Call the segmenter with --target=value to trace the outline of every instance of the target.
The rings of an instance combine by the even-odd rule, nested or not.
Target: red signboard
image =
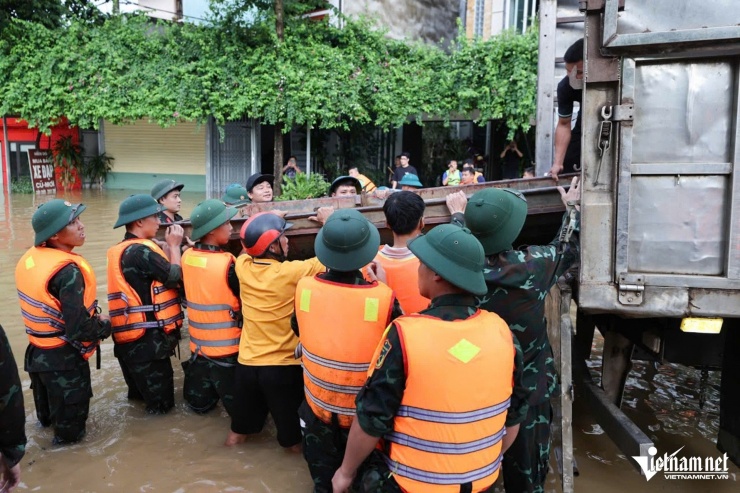
[[[52,160],[52,155],[51,151],[45,150],[28,150],[29,164],[33,186],[35,193],[56,193],[56,185],[54,167]]]

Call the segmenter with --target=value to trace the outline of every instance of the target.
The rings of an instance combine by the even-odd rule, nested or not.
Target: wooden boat
[[[426,205],[424,220],[427,230],[435,225],[450,222],[450,215],[446,205],[446,195],[462,190],[469,197],[479,190],[493,187],[498,188],[509,188],[519,190],[528,200],[528,216],[521,234],[516,240],[515,245],[528,244],[547,244],[553,239],[562,220],[564,209],[557,186],[568,187],[574,174],[560,176],[557,185],[548,177],[507,180],[460,186],[427,188],[416,191],[424,200]],[[290,241],[289,256],[290,260],[310,258],[314,255],[314,240],[320,226],[310,219],[318,208],[330,206],[336,209],[347,208],[356,208],[380,230],[382,243],[392,243],[392,234],[386,225],[382,208],[384,200],[364,192],[360,195],[348,197],[329,197],[290,201],[281,201],[248,205],[243,208],[243,216],[237,216],[232,220],[233,232],[228,249],[237,255],[242,249],[239,238],[239,232],[247,217],[258,212],[273,210],[287,211],[286,219],[294,224],[286,233]],[[191,229],[189,219],[180,223],[189,235]],[[163,240],[166,225],[162,225],[158,236]]]

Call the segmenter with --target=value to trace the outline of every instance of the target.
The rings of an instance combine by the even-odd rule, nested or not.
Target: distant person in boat
[[[524,171],[522,178],[527,179],[535,178],[535,168],[533,167],[526,167]]]
[[[350,176],[355,178],[359,180],[362,188],[366,193],[372,193],[377,188],[375,184],[369,178],[364,175],[360,173],[358,167],[354,166],[349,168],[348,172]]]
[[[295,294],[295,309],[290,323],[296,335],[300,336],[305,394],[305,400],[299,410],[303,428],[303,450],[314,484],[314,493],[331,493],[331,478],[342,463],[349,430],[354,417],[355,395],[364,382],[376,347],[389,323],[402,314],[391,288],[382,282],[365,280],[359,270],[371,261],[378,250],[380,238],[377,228],[355,209],[339,209],[332,214],[315,238],[314,248],[319,261],[327,267],[327,272],[303,278],[298,282]]]
[[[233,404],[236,366],[242,327],[241,303],[239,280],[235,271],[235,257],[225,249],[229,242],[232,231],[231,220],[238,211],[216,199],[209,199],[197,205],[191,215],[192,235],[195,245],[182,254],[183,284],[186,296],[191,358],[183,364],[184,373],[183,396],[190,408],[200,415],[214,409],[220,399],[229,416],[234,416]]]
[[[392,188],[399,188],[399,183],[404,176],[408,174],[412,174],[418,176],[418,172],[414,166],[410,165],[410,153],[404,151],[400,156],[400,166],[395,169],[392,180]]]
[[[412,191],[417,190],[423,188],[423,186],[416,174],[407,173],[402,177],[398,183],[400,189],[406,191]]]
[[[527,215],[527,202],[522,194],[515,190],[492,188],[479,191],[470,198],[464,213],[465,224],[481,242],[486,256],[485,268],[483,272],[488,292],[477,298],[481,308],[498,314],[509,324],[524,350],[523,385],[531,391],[528,396],[529,410],[514,444],[504,455],[503,472],[505,490],[512,493],[543,491],[548,468],[552,411],[550,400],[558,385],[552,350],[548,339],[545,315],[545,296],[557,281],[579,258],[579,225],[580,219],[578,201],[580,197],[578,179],[574,178],[568,193],[559,187],[562,200],[568,209],[561,228],[567,228],[570,208],[575,206],[575,219],[573,233],[566,242],[560,242],[560,231],[548,245],[516,249],[512,246],[523,226]]]
[[[448,162],[447,169],[442,176],[442,186],[455,186],[460,184],[461,178],[460,171],[458,168],[458,161],[453,159]]]
[[[274,176],[270,174],[255,173],[248,178],[246,188],[248,196],[252,203],[264,203],[273,201],[273,188]]]
[[[181,209],[181,205],[182,201],[180,196],[184,185],[173,180],[163,180],[154,185],[151,191],[151,196],[163,207],[162,211],[158,213],[158,218],[161,223],[169,224],[183,220],[183,218],[179,213]]]
[[[357,178],[350,176],[340,176],[333,181],[329,190],[329,196],[333,197],[337,196],[341,197],[346,196],[353,196],[361,193],[362,187],[361,183]]]
[[[234,406],[235,412],[231,420],[231,428],[225,443],[230,446],[245,442],[249,435],[258,434],[263,428],[269,412],[277,429],[277,441],[284,448],[297,452],[301,450],[302,437],[298,414],[298,409],[304,398],[303,371],[294,354],[299,340],[292,330],[290,322],[297,282],[302,278],[323,272],[325,268],[317,258],[299,261],[288,261],[289,242],[284,233],[293,225],[278,214],[271,212],[261,212],[251,216],[242,226],[240,237],[246,254],[237,257],[235,269],[239,280],[244,326],[241,334],[235,379]],[[333,211],[331,207],[318,208],[314,220],[323,224]]]

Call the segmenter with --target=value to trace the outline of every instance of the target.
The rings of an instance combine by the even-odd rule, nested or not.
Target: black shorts
[[[279,366],[249,366],[238,364],[236,370],[233,409],[231,431],[240,434],[257,434],[263,429],[268,411],[276,425],[278,443],[284,447],[290,447],[301,443],[302,437],[299,421],[298,409],[304,398],[303,377],[301,365]]]

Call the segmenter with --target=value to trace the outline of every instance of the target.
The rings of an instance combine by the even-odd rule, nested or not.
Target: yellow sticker
[[[300,310],[306,312],[310,312],[311,290],[309,289],[303,289],[301,293],[300,300]]]
[[[364,321],[369,322],[374,322],[378,321],[379,303],[379,298],[366,298],[365,300]]]
[[[25,263],[25,268],[28,270],[36,266],[32,256],[30,256],[26,258]]]
[[[456,358],[464,363],[468,363],[470,361],[480,352],[480,348],[469,341],[463,338],[447,351]]]
[[[723,323],[723,318],[684,318],[681,323],[680,327],[683,332],[694,333],[720,334]]]
[[[187,255],[185,259],[185,264],[191,266],[201,268],[207,268],[207,258],[194,255]]]

